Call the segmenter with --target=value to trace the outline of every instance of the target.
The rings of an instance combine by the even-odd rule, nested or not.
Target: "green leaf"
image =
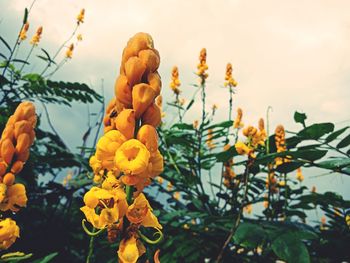
[[[344,138],[338,143],[337,148],[343,148],[349,145],[350,145],[350,134]]]
[[[11,48],[9,44],[5,41],[5,39],[0,36],[0,39],[3,43],[9,50],[11,53]]]
[[[344,132],[350,127],[348,126],[346,127],[345,127],[330,134],[325,140],[326,143],[328,143],[334,140],[340,135]]]
[[[194,102],[194,100],[193,98],[187,106],[185,110],[186,110],[186,111],[190,109]]]
[[[52,253],[44,257],[31,262],[32,263],[47,263],[49,262],[58,255],[58,252],[53,252],[55,253]]]
[[[271,246],[274,252],[279,258],[288,262],[289,263],[309,263],[310,261],[310,257],[308,251],[306,247],[303,243],[298,237],[298,236],[293,233],[289,232],[288,232],[284,234],[283,234],[278,237],[273,241]]]
[[[231,146],[228,150],[221,152],[217,154],[216,153],[216,158],[218,162],[225,162],[227,161],[234,156],[238,155],[237,151],[236,150],[235,146]]]
[[[234,238],[235,243],[239,244],[240,246],[252,249],[255,248],[263,242],[266,237],[266,234],[263,228],[258,225],[250,223],[241,223],[238,227],[235,233],[233,238]]]
[[[305,128],[298,133],[298,137],[299,136],[305,139],[312,139],[316,140],[320,138],[324,135],[328,133],[333,132],[334,128],[334,124],[332,123],[317,123],[319,124],[314,124]]]
[[[328,160],[317,163],[320,167],[328,169],[340,169],[345,167],[350,166],[350,159],[348,158],[335,158]]]
[[[303,166],[303,162],[292,161],[290,162],[286,162],[280,165],[276,168],[277,171],[281,173],[289,173],[296,170],[298,168],[302,166]]]
[[[233,121],[226,121],[222,122],[206,127],[205,130],[211,129],[219,127],[226,128],[231,127],[233,125]]]
[[[296,123],[300,123],[304,126],[303,127],[307,126],[305,124],[305,119],[306,121],[307,117],[305,113],[300,113],[296,111],[294,114],[294,119]]]

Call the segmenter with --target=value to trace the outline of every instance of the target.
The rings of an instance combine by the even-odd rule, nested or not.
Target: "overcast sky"
[[[195,72],[200,48],[207,47],[209,69],[208,88],[208,104],[218,103],[219,109],[216,120],[222,120],[227,114],[227,90],[223,88],[226,63],[232,62],[234,70],[233,75],[239,83],[233,105],[242,107],[244,112],[244,123],[255,124],[260,117],[264,117],[268,105],[272,106],[271,123],[272,127],[280,123],[293,130],[300,128],[293,123],[293,114],[295,110],[305,112],[310,122],[332,121],[342,126],[350,123],[350,92],[348,87],[350,80],[350,1],[311,0],[307,1],[261,1],[237,0],[225,1],[193,0],[189,1],[169,0],[126,1],[112,0],[95,1],[91,0],[37,0],[30,16],[30,37],[38,26],[44,26],[42,46],[52,53],[64,42],[74,29],[77,15],[82,7],[86,9],[85,21],[79,30],[84,40],[76,47],[72,60],[56,75],[56,79],[84,82],[98,89],[103,78],[107,101],[112,96],[114,81],[118,74],[122,51],[128,39],[136,33],[141,31],[150,33],[161,56],[161,65],[159,70],[163,81],[163,95],[168,102],[173,99],[168,87],[172,65],[178,65],[184,98],[189,97],[195,89],[189,84],[196,83]],[[71,109],[50,107],[56,127],[73,147],[79,145],[86,120],[86,107],[77,105]],[[22,19],[23,9],[33,1],[29,0],[0,0],[1,19],[0,28],[1,35],[11,42],[15,41]],[[326,184],[336,181],[341,185],[345,179],[337,177],[324,180]],[[200,104],[193,109],[191,116],[195,116],[199,110]],[[34,61],[34,68],[39,70],[43,67]],[[173,115],[169,111],[168,119]]]

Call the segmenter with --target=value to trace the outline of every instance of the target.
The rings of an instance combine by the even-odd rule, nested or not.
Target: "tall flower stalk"
[[[159,175],[163,170],[163,157],[158,149],[158,138],[156,127],[161,123],[161,111],[155,102],[156,97],[160,95],[161,87],[161,80],[157,71],[160,61],[159,53],[154,47],[153,40],[149,34],[143,33],[138,33],[128,41],[127,45],[123,52],[120,74],[115,83],[115,96],[108,105],[104,119],[104,134],[97,143],[95,153],[90,159],[90,165],[94,173],[94,186],[85,194],[84,199],[85,206],[81,208],[86,217],[87,221],[91,223],[93,227],[100,230],[96,232],[88,231],[83,220],[83,226],[87,233],[93,236],[107,228],[109,242],[115,242],[118,236],[120,240],[118,255],[120,262],[135,262],[147,250],[141,241],[151,244],[157,244],[162,238],[161,226],[156,218],[146,197],[142,192],[144,188],[150,184],[152,179]],[[154,228],[158,236],[157,240],[150,240],[139,230],[140,226]]]

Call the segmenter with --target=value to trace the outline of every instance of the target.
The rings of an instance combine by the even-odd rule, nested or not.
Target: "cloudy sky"
[[[295,110],[306,112],[309,122],[333,121],[341,127],[350,123],[349,105],[350,101],[350,18],[349,14],[350,2],[345,0],[276,1],[222,0],[218,1],[200,0],[190,1],[168,0],[127,1],[111,0],[98,1],[88,0],[37,0],[30,16],[30,36],[40,24],[44,27],[42,46],[52,53],[56,51],[59,45],[66,40],[75,27],[75,19],[81,8],[86,8],[86,20],[79,30],[83,36],[83,40],[74,51],[73,59],[54,78],[88,83],[99,91],[103,78],[106,98],[112,97],[114,81],[118,74],[122,51],[128,39],[137,32],[143,31],[150,33],[161,56],[160,72],[163,82],[163,94],[166,101],[172,99],[168,86],[171,68],[175,65],[179,67],[183,96],[189,98],[194,90],[191,84],[197,82],[194,73],[197,63],[199,51],[203,47],[207,47],[209,69],[208,90],[208,104],[218,103],[219,109],[216,121],[227,115],[227,91],[222,86],[227,62],[232,62],[234,69],[234,75],[239,84],[234,100],[235,107],[243,107],[245,123],[253,124],[264,115],[268,106],[272,106],[271,127],[281,123],[289,129],[300,128],[293,123],[293,114]],[[66,109],[51,107],[50,112],[54,117],[54,124],[73,148],[80,143],[82,132],[85,127],[87,112],[86,106],[75,105],[72,109]],[[31,0],[0,0],[1,19],[0,28],[1,35],[13,42],[19,29],[24,8],[30,6]],[[331,182],[341,186],[346,178],[337,176],[324,179],[325,186]],[[33,68],[40,70],[43,66],[33,60]],[[193,109],[191,116],[195,116],[200,104]],[[168,119],[173,115],[169,111]]]

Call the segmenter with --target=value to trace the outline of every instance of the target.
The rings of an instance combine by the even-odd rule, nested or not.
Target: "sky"
[[[176,65],[179,69],[183,97],[189,99],[194,91],[192,84],[197,82],[195,73],[200,48],[207,48],[207,62],[209,66],[208,91],[208,107],[215,103],[219,106],[215,121],[226,119],[228,108],[228,92],[223,86],[226,64],[231,61],[234,69],[233,74],[238,83],[234,100],[234,108],[241,107],[244,112],[244,123],[255,124],[260,117],[265,117],[268,105],[273,108],[270,118],[271,128],[281,123],[289,130],[301,129],[292,121],[295,109],[308,115],[308,123],[331,121],[341,127],[350,123],[350,90],[348,86],[350,81],[350,17],[348,13],[350,2],[338,0],[283,1],[275,0],[256,1],[244,0],[193,0],[189,1],[169,0],[126,1],[112,0],[97,1],[89,0],[36,0],[30,15],[30,36],[39,25],[44,27],[41,45],[52,54],[71,35],[76,23],[76,17],[82,7],[86,10],[85,21],[77,32],[82,34],[83,39],[74,50],[73,58],[55,75],[55,79],[84,82],[100,92],[102,78],[106,99],[112,98],[114,82],[118,75],[122,51],[128,39],[138,32],[147,32],[152,35],[156,49],[160,51],[161,61],[159,71],[163,81],[163,95],[166,102],[174,99],[169,88],[171,68]],[[73,150],[80,144],[82,135],[86,126],[88,111],[86,105],[75,105],[71,108],[49,107],[55,127],[63,136]],[[0,33],[13,44],[20,28],[24,8],[30,6],[32,0],[0,0]],[[338,190],[345,193],[350,177],[338,176],[324,177],[320,182],[324,190]],[[199,115],[200,106],[199,102],[193,109],[187,120],[191,121]],[[42,66],[38,61],[33,60],[32,68],[41,70]],[[25,44],[21,53],[24,57],[28,52],[29,44]],[[169,110],[166,120],[171,121],[174,115]],[[91,112],[98,110],[98,104],[90,107]]]

